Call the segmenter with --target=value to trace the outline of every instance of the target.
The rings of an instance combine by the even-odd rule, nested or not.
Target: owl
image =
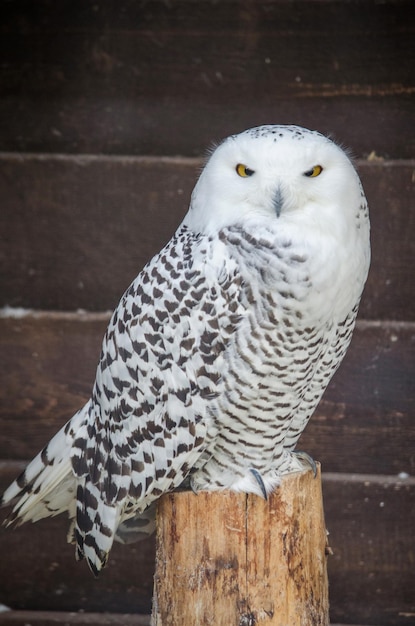
[[[96,575],[106,563],[114,538],[124,543],[147,535],[154,527],[154,505],[161,495],[185,486],[194,490],[232,490],[265,496],[278,487],[282,475],[302,470],[313,461],[306,454],[295,452],[296,444],[349,345],[370,259],[368,208],[358,175],[344,151],[320,133],[295,126],[265,125],[226,138],[210,155],[191,196],[189,211],[169,243],[148,263],[125,292],[106,329],[91,398],[53,438],[2,496],[2,505],[15,504],[6,524],[16,525],[67,512],[72,524],[67,539],[75,544],[77,559],[85,558]]]

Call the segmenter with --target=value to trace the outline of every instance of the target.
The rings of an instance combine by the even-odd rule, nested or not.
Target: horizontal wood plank
[[[2,201],[0,228],[2,243],[0,250],[0,305],[22,306],[36,309],[69,310],[80,308],[96,311],[112,310],[131,281],[146,262],[169,240],[185,214],[201,163],[198,159],[134,157],[82,157],[2,154],[0,158],[0,194]],[[415,213],[412,208],[415,180],[415,161],[361,161],[357,163],[371,208],[372,236],[372,265],[359,316],[370,319],[414,320],[415,284],[413,280],[413,260],[415,256]]]
[[[14,306],[26,306],[38,309],[63,309],[112,310],[131,281],[151,256],[168,241],[181,221],[187,209],[191,189],[195,182],[200,161],[153,159],[74,157],[36,157],[11,155],[0,160],[0,192],[4,202],[0,220],[3,243],[0,251],[2,287],[0,291],[4,303]]]
[[[32,2],[6,3],[2,16],[0,46],[2,62],[0,69],[0,128],[3,150],[148,154],[199,154],[209,141],[261,122],[295,122],[333,133],[351,144],[360,156],[375,150],[385,156],[403,158],[413,156],[415,144],[412,121],[415,92],[412,69],[415,60],[414,29],[411,0],[326,2],[318,0],[246,2],[227,0],[218,3],[154,0],[150,3],[75,1],[64,0],[57,5],[51,0]]]
[[[384,324],[360,322],[345,360],[332,381],[298,445],[321,461],[325,471],[397,474],[401,472],[415,473],[414,449],[415,445],[415,398],[412,373],[415,369],[415,324]],[[38,452],[55,432],[86,402],[91,392],[102,339],[108,319],[105,315],[51,315],[38,314],[17,319],[9,318],[0,319],[0,379],[0,459],[28,459]]]
[[[412,159],[415,152],[415,138],[412,127],[415,98],[411,95],[349,95],[340,93],[330,96],[300,97],[296,99],[278,97],[279,85],[275,87],[272,101],[256,96],[254,82],[251,87],[253,100],[239,100],[233,103],[222,102],[196,101],[189,93],[180,98],[139,98],[129,101],[108,97],[90,99],[62,97],[33,98],[9,97],[0,99],[1,150],[34,153],[42,152],[75,154],[156,155],[198,157],[225,137],[263,123],[278,124],[294,124],[319,131],[334,138],[337,142],[350,148],[356,156],[366,158],[374,151],[384,159]],[[372,89],[368,85],[365,89],[369,94]]]
[[[115,96],[124,82],[126,93],[133,96],[147,91],[152,95],[164,95],[172,89],[188,94],[188,67],[213,70],[218,63],[228,64],[230,72],[223,72],[223,81],[230,73],[242,96],[249,77],[256,76],[258,53],[263,65],[269,65],[265,78],[290,85],[293,75],[293,67],[303,69],[311,83],[329,85],[360,85],[363,77],[370,76],[371,86],[394,84],[413,86],[412,62],[414,25],[407,19],[413,15],[411,0],[391,0],[375,5],[369,0],[347,0],[341,3],[317,0],[295,0],[288,3],[284,0],[250,1],[241,6],[238,0],[224,0],[213,8],[211,0],[193,1],[177,0],[169,6],[164,0],[153,0],[151,6],[121,0],[116,3],[73,0],[62,0],[59,11],[53,0],[39,0],[34,7],[28,0],[5,7],[2,23],[3,59],[2,74],[11,92],[15,88],[50,93],[70,79],[70,93],[102,93]],[[216,86],[202,80],[198,71],[194,81],[195,90],[205,93]],[[284,63],[274,64],[272,57],[265,62],[273,50],[277,60],[284,58]],[[25,74],[17,74],[12,70],[23,66]],[[92,83],[85,83],[85,75],[91,75]],[[327,53],[334,51],[338,54],[335,59]],[[111,77],[119,83],[107,81]]]
[[[58,624],[69,626],[150,626],[150,615],[145,615],[118,613],[96,613],[53,611],[6,611],[0,613],[0,626],[50,626]]]
[[[383,626],[400,626],[412,624],[415,611],[415,571],[413,567],[413,531],[415,508],[415,478],[402,480],[392,477],[327,474],[323,472],[323,488],[326,522],[333,554],[329,559],[329,570],[331,618],[332,622],[379,624]],[[151,541],[123,546],[115,545],[108,566],[97,581],[93,578],[85,564],[75,562],[73,548],[65,543],[67,520],[62,516],[51,520],[47,520],[12,531],[0,530],[0,602],[13,608],[31,610],[101,611],[137,613],[150,611],[154,563],[154,546]],[[7,484],[16,468],[9,469],[3,464],[0,468],[0,488]]]
[[[415,581],[413,528],[415,523],[415,478],[397,481],[394,477],[330,474],[324,474],[323,489],[326,523],[329,534],[329,543],[334,553],[329,560],[329,585],[331,601],[331,620],[348,623],[358,622],[388,625],[413,625],[415,616]]]
[[[413,264],[415,257],[415,240],[411,235],[415,230],[415,211],[413,211],[413,199],[415,191],[415,160],[405,162],[380,162],[372,165],[368,162],[357,162],[358,169],[369,205],[371,225],[371,247],[372,257],[368,280],[364,292],[359,313],[360,317],[366,319],[415,320],[415,282],[413,278]]]

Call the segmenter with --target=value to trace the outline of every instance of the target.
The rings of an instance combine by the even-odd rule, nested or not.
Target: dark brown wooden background
[[[9,0],[2,3],[0,26],[0,306],[33,308],[38,312],[18,318],[4,309],[0,324],[0,488],[6,484],[88,397],[108,314],[139,269],[170,237],[183,216],[207,146],[227,135],[261,123],[295,123],[327,132],[353,152],[371,207],[373,262],[352,347],[302,439],[300,446],[322,462],[326,516],[333,553],[329,565],[332,622],[386,626],[415,624],[415,309],[414,305],[415,219],[414,202],[415,170],[415,4],[412,0],[194,1]],[[32,623],[53,623],[55,610],[144,614],[150,612],[154,550],[153,541],[114,549],[107,571],[95,582],[85,565],[74,562],[73,547],[65,545],[66,520],[58,518],[12,532],[0,531],[0,602],[20,611],[0,614],[0,624],[25,623],[29,610]],[[141,623],[137,617],[85,615],[61,618],[70,623]]]

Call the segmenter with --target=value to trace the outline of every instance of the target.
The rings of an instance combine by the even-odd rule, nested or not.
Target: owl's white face
[[[260,217],[274,224],[277,230],[296,225],[300,229],[323,229],[341,237],[354,221],[361,201],[361,192],[358,177],[346,154],[330,140],[318,133],[293,126],[262,126],[228,138],[214,151],[201,175],[192,195],[191,207],[184,223],[194,230],[208,234],[216,233],[222,228]]]

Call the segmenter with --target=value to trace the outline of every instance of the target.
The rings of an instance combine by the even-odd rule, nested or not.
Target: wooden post
[[[228,492],[201,492],[197,495],[190,492],[168,494],[160,498],[157,521],[157,541],[152,626],[328,626],[328,583],[326,565],[327,541],[322,502],[320,467],[316,479],[310,471],[287,475],[278,489],[265,501],[258,496]]]

